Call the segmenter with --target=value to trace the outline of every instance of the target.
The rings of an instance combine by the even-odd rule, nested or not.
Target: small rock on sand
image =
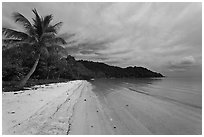
[[[12,111],[7,113],[11,114],[14,114],[16,112],[14,111]]]
[[[30,89],[34,90],[37,90],[39,88],[36,87],[34,87]]]

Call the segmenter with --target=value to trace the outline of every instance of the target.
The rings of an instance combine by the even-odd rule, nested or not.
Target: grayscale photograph
[[[9,135],[202,135],[202,2],[2,2],[2,135]]]

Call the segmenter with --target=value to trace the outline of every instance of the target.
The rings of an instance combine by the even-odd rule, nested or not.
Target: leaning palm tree
[[[39,61],[41,54],[43,54],[48,53],[48,52],[47,48],[51,46],[56,44],[61,45],[67,44],[67,42],[61,37],[57,36],[58,31],[62,24],[62,22],[57,23],[53,25],[50,24],[53,19],[53,15],[48,15],[44,17],[39,16],[39,15],[36,9],[33,9],[32,11],[36,17],[32,19],[34,23],[32,23],[25,17],[22,14],[18,13],[14,13],[13,16],[16,22],[21,23],[19,24],[23,25],[25,31],[24,32],[11,29],[7,28],[3,28],[2,31],[4,39],[3,38],[3,43],[7,45],[12,45],[19,46],[23,44],[25,44],[33,46],[34,51],[36,59],[34,64],[27,75],[21,80],[18,86],[21,88],[23,87],[34,72],[35,71]]]

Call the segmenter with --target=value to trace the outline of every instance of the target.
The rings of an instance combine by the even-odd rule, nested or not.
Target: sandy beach
[[[2,110],[3,134],[23,134],[30,135],[34,134],[47,135],[54,135],[59,134],[63,135],[82,134],[88,134],[101,135],[106,134],[110,135],[115,134],[125,135],[132,134],[179,134],[202,134],[202,117],[200,109],[184,107],[170,102],[166,102],[161,99],[159,99],[136,92],[134,92],[127,88],[122,88],[119,90],[109,89],[108,93],[101,90],[96,91],[90,82],[81,80],[80,80],[63,83],[36,86],[37,89],[29,89],[25,91],[5,93],[2,96]]]

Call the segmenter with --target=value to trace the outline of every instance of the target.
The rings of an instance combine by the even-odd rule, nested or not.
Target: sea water
[[[196,78],[184,78],[162,77],[164,78],[127,79],[128,78],[118,79],[96,79],[91,82],[93,86],[93,90],[102,105],[102,110],[106,115],[112,119],[113,123],[119,123],[115,126],[122,126],[124,127],[120,130],[125,132],[120,134],[140,134],[137,130],[138,124],[145,128],[150,132],[143,132],[142,134],[149,134],[147,133],[156,134],[201,134],[202,132],[202,79]]]
[[[202,79],[200,78],[189,78],[181,77],[183,78],[168,77],[164,77],[162,78],[145,78],[141,79],[137,78],[131,79],[124,78],[120,79],[97,79],[91,82],[94,86],[95,87],[94,91],[98,94],[102,94],[107,96],[109,93],[114,92],[123,88],[125,88],[131,91],[146,95],[158,99],[166,101],[173,103],[180,104],[195,108],[202,109]]]

